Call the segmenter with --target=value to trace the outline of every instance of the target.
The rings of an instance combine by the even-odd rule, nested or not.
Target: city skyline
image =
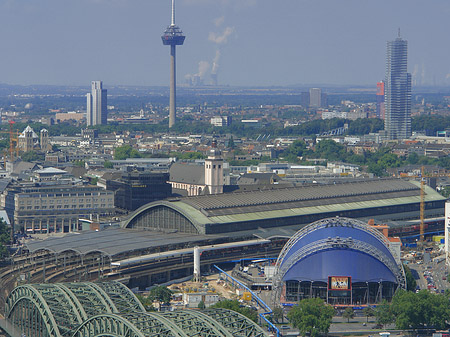
[[[351,0],[285,1],[282,6],[267,0],[223,0],[218,2],[210,0],[180,0],[177,4],[177,22],[189,38],[189,45],[181,51],[178,67],[178,83],[200,78],[206,84],[258,86],[308,84],[345,84],[368,85],[384,78],[384,53],[380,52],[388,39],[401,27],[404,36],[410,43],[410,71],[413,76],[413,85],[450,85],[449,47],[442,43],[450,26],[447,19],[450,9],[445,0],[437,0],[430,3],[401,0],[394,3],[384,0],[374,3]],[[44,0],[38,4],[28,1],[17,2],[4,0],[0,2],[3,37],[7,52],[0,56],[0,82],[12,84],[46,84],[81,85],[91,78],[101,78],[111,85],[167,85],[168,53],[160,43],[161,27],[167,26],[167,9],[170,0],[151,1],[85,0],[61,4],[54,0]],[[391,10],[384,10],[388,4]]]

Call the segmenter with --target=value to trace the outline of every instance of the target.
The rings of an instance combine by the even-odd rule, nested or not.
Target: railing
[[[262,299],[258,297],[256,293],[255,293],[244,284],[227,273],[216,265],[212,266],[219,271],[219,272],[224,274],[229,278],[232,280],[233,286],[235,282],[236,283],[247,291],[251,293],[252,297],[256,301],[259,306],[265,310],[265,312],[259,314],[260,318],[266,322],[276,333],[277,337],[280,337],[280,332],[278,328],[264,316],[271,314],[272,314],[272,310]]]

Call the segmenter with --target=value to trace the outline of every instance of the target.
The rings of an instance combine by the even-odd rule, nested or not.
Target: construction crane
[[[424,166],[421,167],[420,192],[420,241],[424,243],[424,231],[425,227],[424,223],[425,215],[425,183]]]
[[[425,174],[425,170],[424,166],[421,166],[421,171],[420,175],[402,175],[400,176],[411,178],[420,178],[420,242],[424,243],[425,221],[425,198],[426,192],[425,194],[426,180],[427,178],[436,177],[448,176],[448,174],[446,173],[429,174]]]
[[[9,150],[5,149],[4,154],[4,166],[6,169],[6,156],[8,153],[10,161],[14,161],[14,154],[17,158],[18,156],[19,151],[18,142],[18,132],[17,130],[13,130],[13,124],[16,122],[12,121],[9,121],[9,131],[0,131],[0,133],[9,135]]]

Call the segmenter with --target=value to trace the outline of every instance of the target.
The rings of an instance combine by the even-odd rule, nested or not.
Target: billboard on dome
[[[328,279],[328,290],[351,290],[351,277],[347,276],[329,276]]]

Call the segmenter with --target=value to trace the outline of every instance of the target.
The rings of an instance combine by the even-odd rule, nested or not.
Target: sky
[[[400,27],[402,38],[408,40],[408,71],[412,73],[414,85],[450,85],[450,0],[176,0],[176,23],[186,35],[185,44],[177,47],[177,82],[181,85],[198,74],[206,85],[211,81],[211,72],[217,72],[218,84],[236,86],[282,86],[314,84],[333,85],[373,85],[385,77],[386,41],[396,39]],[[170,22],[171,0],[0,0],[0,83],[19,84],[89,85],[92,80],[102,80],[105,86],[124,85],[167,86],[169,81],[169,46],[162,46],[161,35]]]

